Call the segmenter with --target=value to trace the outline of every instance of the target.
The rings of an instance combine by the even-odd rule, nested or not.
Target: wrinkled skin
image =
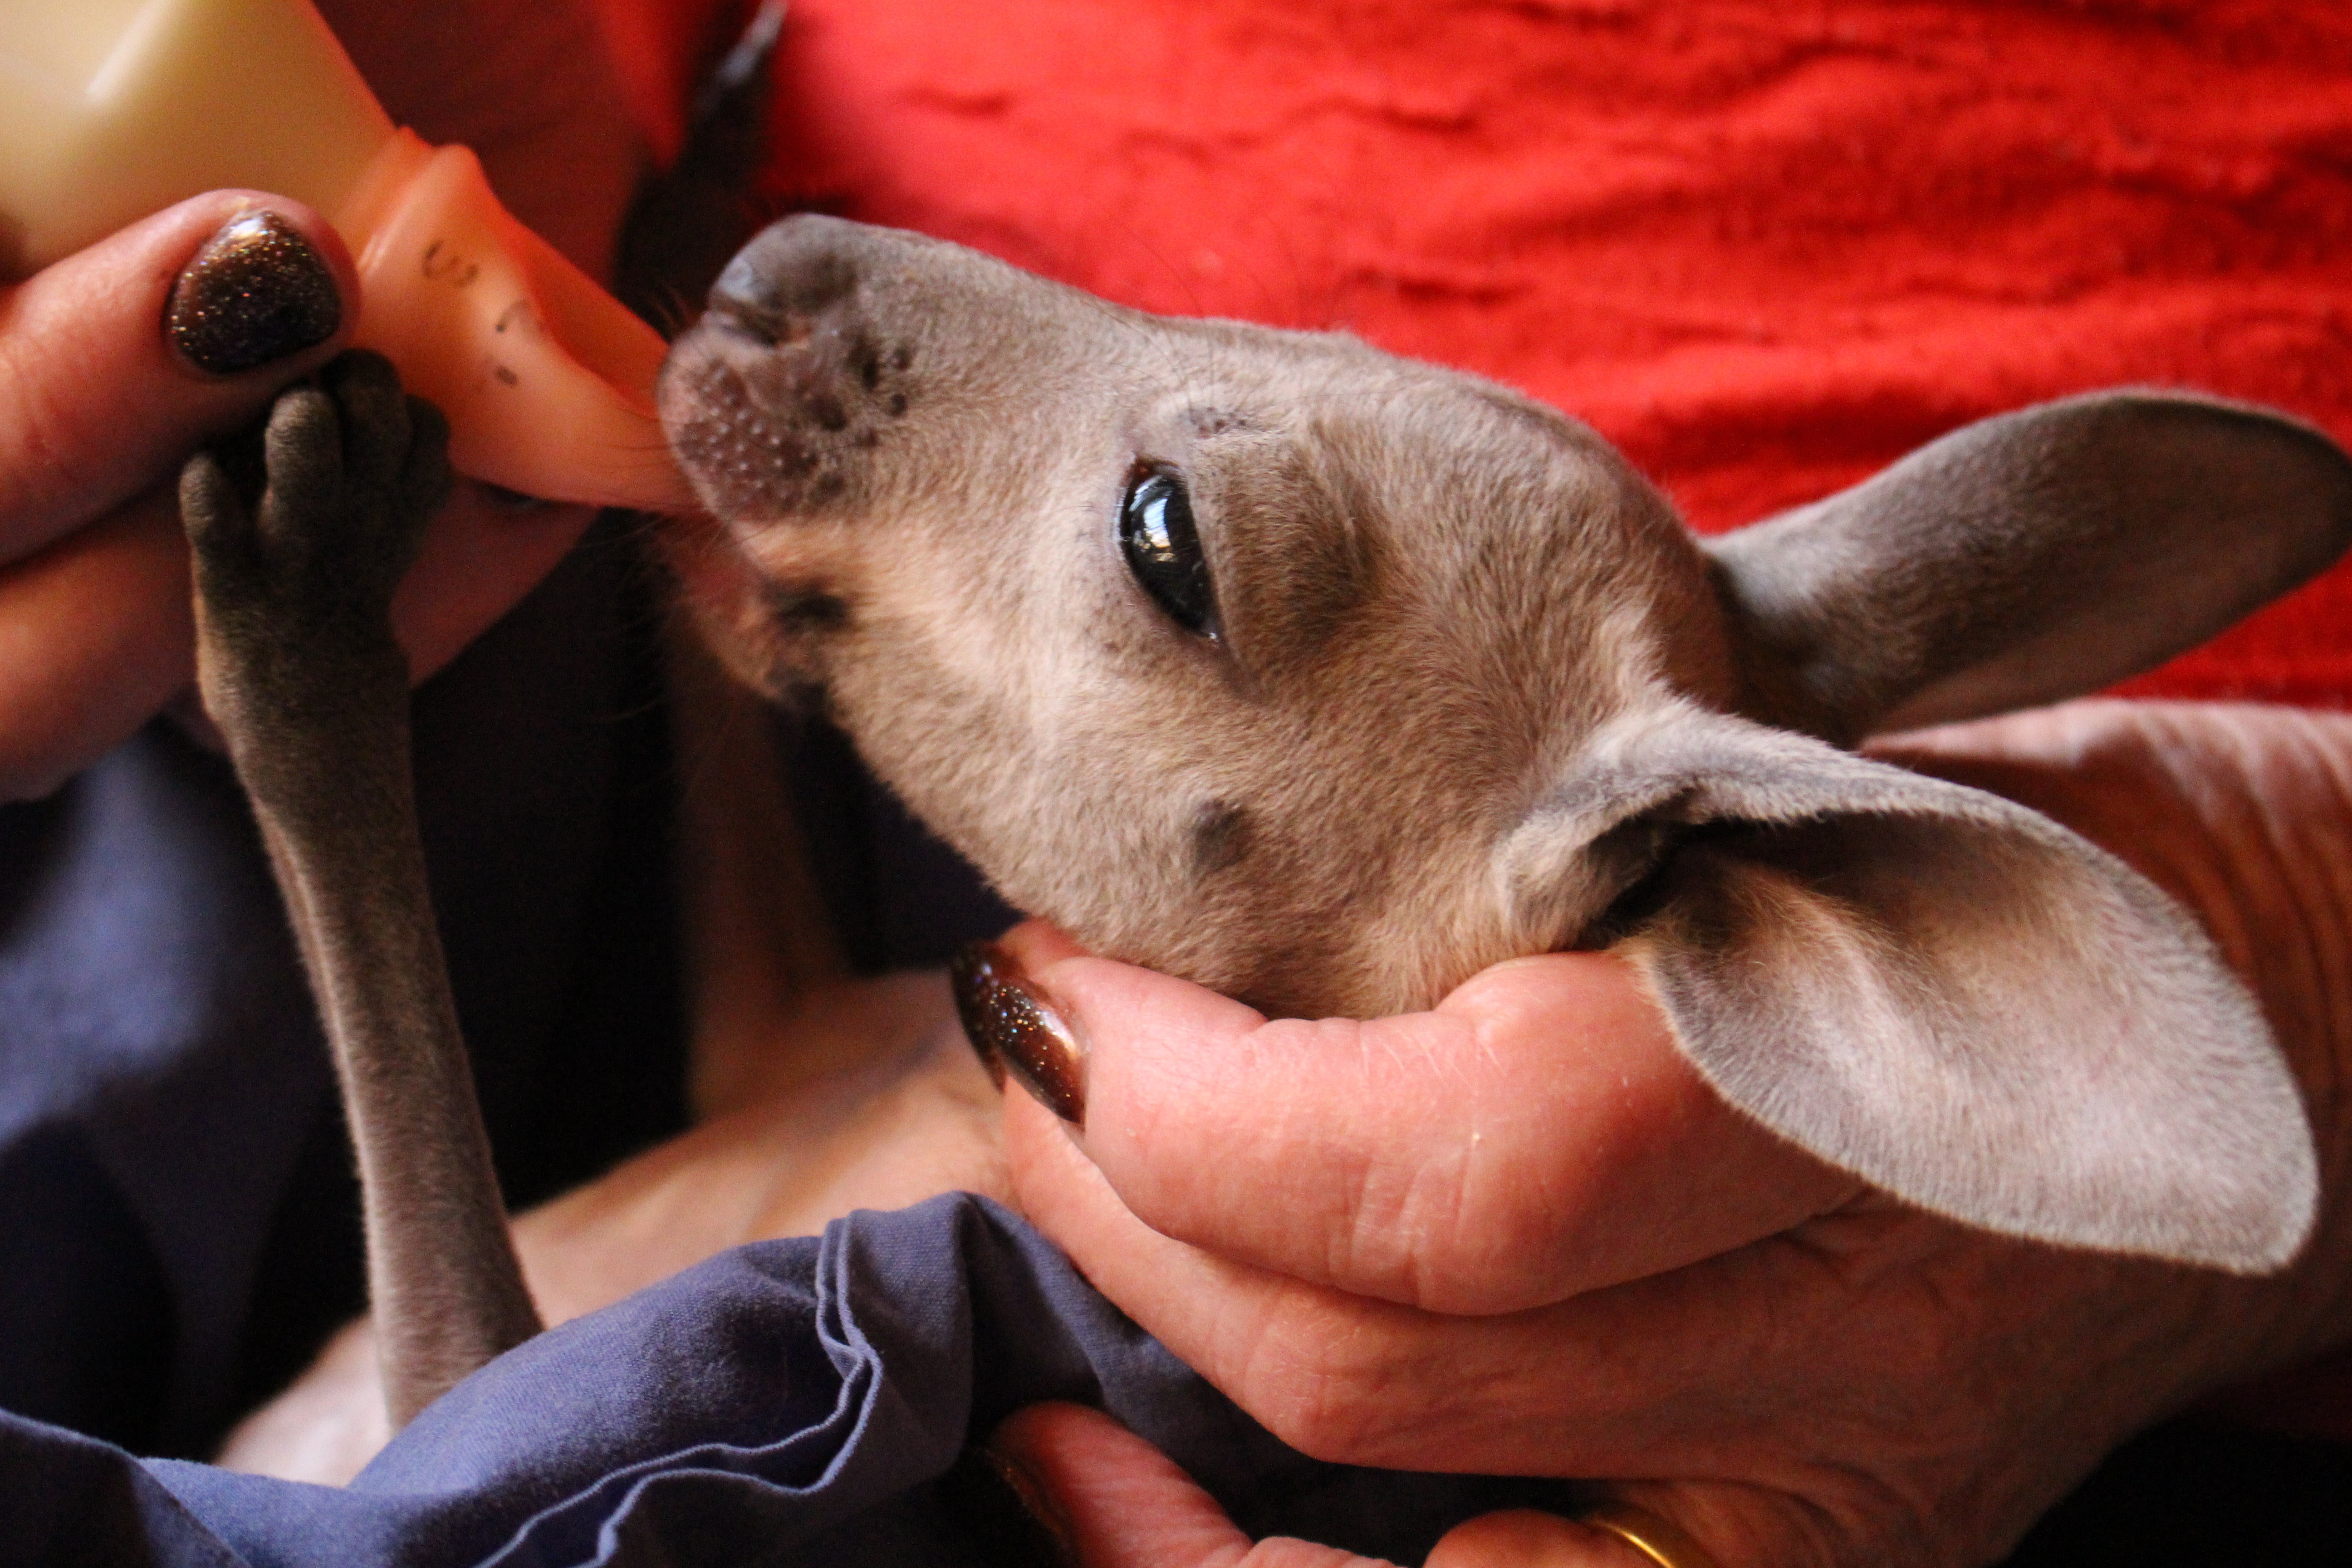
[[[2117,850],[2193,908],[2263,1001],[2313,1107],[2329,1195],[2315,1242],[2282,1278],[2257,1281],[2038,1247],[1969,1232],[1839,1185],[1801,1156],[1700,1099],[1654,1028],[1594,1009],[1623,989],[1579,954],[1508,963],[1476,978],[1431,1016],[1324,1026],[1310,1059],[1296,1033],[1170,981],[1081,957],[1041,935],[1025,943],[1033,973],[1091,1047],[1087,1124],[1075,1133],[1016,1094],[1006,1108],[1015,1185],[1028,1211],[1118,1303],[1288,1439],[1328,1458],[1590,1476],[1679,1521],[1725,1564],[1972,1564],[1993,1561],[2114,1442],[2225,1384],[2342,1347],[2352,1335],[2352,1128],[2342,1091],[2352,1042],[2352,721],[2263,709],[2083,703],[1889,742],[1890,755],[2017,795]],[[1202,1523],[1201,1500],[1131,1450],[1047,1424],[1006,1435],[1066,1491],[1089,1564],[1234,1563],[1239,1549]],[[2261,1380],[2222,1402],[2233,1413],[2292,1429],[2352,1436],[2352,1381],[2340,1369]],[[1374,1067],[1469,1032],[1487,1047],[1408,1105],[1381,1093]],[[1524,1097],[1578,1098],[1577,1139],[1511,1142],[1512,1108]],[[1543,1563],[1636,1565],[1626,1549],[1559,1524],[1538,1529]],[[1423,1173],[1413,1196],[1433,1215],[1475,1209],[1475,1224],[1399,1227],[1377,1201],[1401,1172]],[[1469,1128],[1490,1128],[1505,1150],[1476,1188],[1445,1154]],[[1420,1279],[1522,1305],[1500,1318],[1430,1310]],[[1479,1253],[1473,1236],[1548,1229],[1557,1247]],[[1605,1062],[1567,1092],[1555,1087],[1567,1040]],[[1230,1152],[1207,1182],[1189,1152],[1205,1142]],[[1213,1095],[1192,1064],[1208,1050],[1226,1053]],[[1294,1129],[1341,1130],[1310,1149]],[[1107,1488],[1122,1499],[1116,1512],[1086,1500]]]

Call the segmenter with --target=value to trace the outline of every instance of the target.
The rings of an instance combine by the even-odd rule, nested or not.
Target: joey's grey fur
[[[2319,434],[2271,414],[2194,397],[2123,392],[2052,405],[1964,429],[1846,494],[1711,542],[1689,535],[1662,497],[1589,429],[1501,388],[1328,336],[1141,316],[925,237],[805,216],[774,226],[740,255],[668,363],[661,399],[674,447],[723,530],[672,552],[714,642],[741,674],[777,696],[818,689],[879,773],[1021,907],[1054,918],[1095,950],[1190,977],[1278,1013],[1370,1015],[1428,1005],[1478,968],[1512,954],[1612,942],[1643,968],[1693,1061],[1732,1102],[1821,1156],[1940,1213],[2028,1236],[2252,1269],[2283,1264],[2312,1222],[2315,1162],[2297,1093],[2252,1002],[2185,917],[2121,863],[2030,811],[1839,749],[1885,727],[1980,714],[2095,689],[2194,643],[2324,567],[2352,540],[2352,464]],[[1117,542],[1121,497],[1142,470],[1181,474],[1214,589],[1214,636],[1185,630],[1139,585]]]
[[[1094,949],[1198,980],[1278,1013],[1370,1015],[1423,1006],[1500,958],[1573,945],[1615,946],[1647,976],[1691,1059],[1733,1104],[1811,1151],[1927,1208],[2019,1235],[2253,1270],[2282,1265],[2311,1226],[2315,1162],[2298,1095],[2252,1003],[2185,915],[2121,863],[2026,809],[1840,749],[1885,727],[1979,714],[2096,688],[2196,642],[2325,566],[2352,540],[2352,463],[2315,432],[2270,414],[2198,398],[2126,392],[2059,403],[1969,427],[1843,496],[1711,542],[1691,537],[1661,496],[1591,431],[1504,389],[1332,337],[1136,314],[920,237],[803,217],[772,227],[732,263],[664,374],[662,408],[676,449],[717,521],[678,520],[669,553],[712,644],[740,675],[779,699],[820,693],[883,776],[1021,907],[1053,918]],[[535,1322],[503,1237],[413,847],[401,679],[383,606],[429,500],[436,442],[376,366],[344,367],[272,418],[264,496],[200,462],[184,490],[199,569],[203,689],[255,797],[341,1057],[366,1182],[376,1309],[396,1418]],[[1180,626],[1135,580],[1118,541],[1122,498],[1141,469],[1182,476],[1214,591],[1213,637]]]
[[[278,398],[259,437],[193,458],[183,474],[180,500],[195,562],[199,688],[251,799],[328,1031],[360,1169],[370,1296],[377,1317],[388,1411],[396,1428],[467,1374],[541,1327],[510,1244],[425,883],[408,751],[408,661],[390,628],[389,602],[448,482],[446,421],[430,405],[403,395],[392,367],[378,355],[354,352]]]

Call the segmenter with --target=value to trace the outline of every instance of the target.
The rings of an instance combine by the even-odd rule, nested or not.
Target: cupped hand
[[[189,451],[253,419],[279,390],[340,349],[361,305],[350,256],[320,216],[298,202],[259,192],[215,192],[176,205],[0,292],[0,801],[42,795],[133,731],[187,688],[193,675],[193,621],[173,483]],[[472,144],[512,210],[592,271],[602,272],[641,157],[586,6],[470,0],[394,6],[379,0],[330,0],[322,7],[393,115],[430,139]],[[257,209],[277,215],[331,273],[341,320],[331,334],[227,374],[207,373],[180,352],[164,330],[166,303],[182,271],[226,221]],[[575,541],[592,515],[583,507],[520,506],[469,483],[440,512],[394,611],[416,679],[440,668],[530,590]]]
[[[1271,1022],[1193,987],[1079,954],[1045,928],[1024,927],[1007,944],[1085,1048],[1083,1127],[1064,1123],[1016,1089],[1006,1102],[1007,1155],[1022,1205],[1108,1295],[1280,1436],[1319,1458],[1402,1468],[1583,1477],[1679,1524],[1725,1564],[1990,1562],[2117,1440],[2216,1387],[2352,1339],[2340,1073],[2352,1040],[2352,721],[2276,710],[2091,703],[1901,740],[1887,755],[2027,801],[2109,847],[2194,908],[2263,1001],[2307,1089],[2330,1193],[2318,1239],[2284,1277],[2259,1281],[2015,1242],[1946,1223],[1873,1194],[1722,1109],[1683,1061],[1635,977],[1606,954],[1559,954],[1507,964],[1475,978],[1429,1015],[1365,1023]],[[1558,1535],[1546,1561],[1624,1563],[1627,1547]],[[1090,1562],[1211,1562],[1213,1556],[1103,1552]]]

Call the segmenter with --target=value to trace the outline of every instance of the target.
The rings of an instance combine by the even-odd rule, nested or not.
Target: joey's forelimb
[[[388,618],[391,596],[416,553],[426,520],[449,489],[446,421],[429,404],[404,395],[392,366],[378,355],[354,351],[278,397],[262,428],[192,459],[182,475],[181,505],[194,559],[199,689],[252,801],[331,1041],[361,1174],[369,1278],[391,1420],[397,1428],[457,1381],[541,1328],[509,1239],[425,879],[410,766],[408,666]]]

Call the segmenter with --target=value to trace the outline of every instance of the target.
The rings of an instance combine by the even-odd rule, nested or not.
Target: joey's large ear
[[[2276,1268],[2294,1254],[2312,1225],[2317,1194],[2315,1152],[2298,1092],[2256,1006],[2186,913],[2123,863],[2045,818],[1998,797],[1852,755],[1806,737],[1682,708],[1603,728],[1566,784],[1541,802],[1503,846],[1505,895],[1532,912],[1556,886],[1591,888],[1595,868],[1640,854],[1655,868],[1619,901],[1608,930],[1654,989],[1687,1056],[1728,1101],[1806,1150],[1925,1209],[2008,1234],[2249,1271]]]
[[[2265,411],[2194,397],[2123,391],[2062,401],[1972,425],[1927,447],[1861,486],[1795,511],[1706,542],[1766,719],[1835,740],[2028,706],[2095,689],[2192,646],[2328,565],[2352,541],[2352,462],[2319,432]]]

